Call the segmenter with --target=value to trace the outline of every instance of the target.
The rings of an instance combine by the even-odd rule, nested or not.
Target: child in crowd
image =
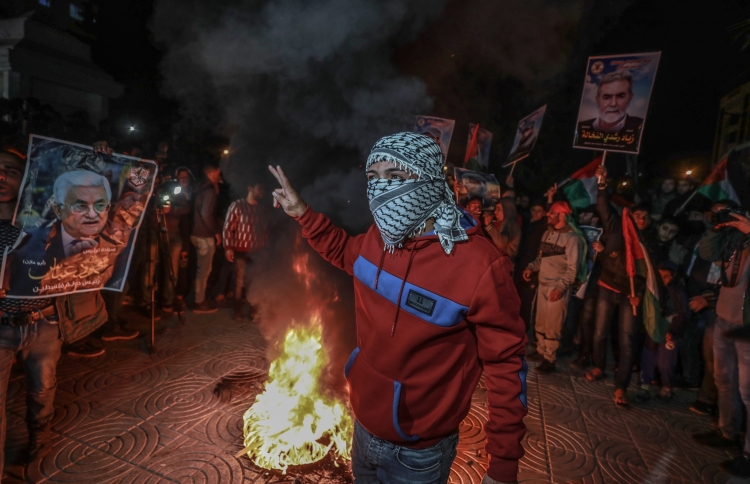
[[[674,374],[678,358],[678,353],[677,349],[684,325],[690,316],[687,294],[677,278],[679,268],[672,262],[668,260],[659,264],[658,270],[664,285],[662,304],[663,313],[669,322],[667,333],[664,341],[659,343],[654,342],[647,334],[642,354],[641,363],[641,387],[635,398],[636,403],[645,402],[651,398],[650,386],[654,379],[657,366],[660,374],[661,387],[656,397],[661,402],[668,402],[673,395],[674,381]]]

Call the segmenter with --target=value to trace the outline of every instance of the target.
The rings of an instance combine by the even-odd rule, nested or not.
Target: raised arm
[[[616,233],[621,230],[619,218],[614,210],[610,205],[606,190],[606,182],[599,185],[598,188],[596,208],[604,230],[608,237]],[[600,166],[595,173],[600,180],[606,180],[607,173],[606,168]]]
[[[362,244],[363,236],[352,237],[342,229],[334,225],[325,215],[315,212],[308,207],[291,185],[280,166],[275,167],[269,166],[269,169],[281,186],[273,191],[274,207],[280,207],[289,215],[295,218],[302,226],[302,234],[316,251],[329,262],[348,273],[353,275],[353,265],[358,255]]]

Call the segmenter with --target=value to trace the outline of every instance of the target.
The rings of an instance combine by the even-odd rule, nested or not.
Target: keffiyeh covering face
[[[368,182],[367,194],[371,211],[385,244],[385,249],[392,251],[397,247],[401,248],[405,239],[419,235],[424,230],[426,222],[429,218],[435,218],[434,231],[446,253],[450,254],[455,242],[469,240],[466,232],[460,225],[461,214],[453,200],[452,194],[442,172],[443,159],[440,147],[428,136],[405,132],[384,137],[376,142],[366,163],[366,171],[375,162],[391,162],[401,169],[418,175],[419,179],[398,180],[373,179]]]

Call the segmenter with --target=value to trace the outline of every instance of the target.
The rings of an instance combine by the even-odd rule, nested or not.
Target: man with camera
[[[6,426],[5,407],[12,364],[16,355],[23,363],[27,384],[27,408],[26,419],[29,437],[27,452],[24,457],[27,463],[44,456],[51,447],[50,425],[54,412],[54,399],[56,387],[56,366],[60,356],[63,342],[77,342],[107,321],[107,313],[99,292],[78,292],[68,295],[50,298],[20,299],[5,298],[10,274],[6,271],[0,295],[0,410],[0,476],[2,475]],[[20,229],[11,224],[25,167],[25,159],[16,150],[2,149],[0,153],[0,250],[10,248],[18,238]]]
[[[742,420],[742,405],[750,412],[750,342],[732,337],[732,332],[750,324],[750,297],[748,293],[750,277],[750,256],[748,247],[750,240],[750,218],[737,209],[728,207],[717,211],[713,219],[714,227],[706,232],[699,243],[699,256],[704,260],[720,263],[721,287],[716,305],[716,320],[714,330],[714,374],[718,392],[719,430],[693,435],[694,440],[702,444],[719,448],[731,448],[740,447],[743,451],[736,458],[721,463],[719,467],[727,473],[746,478],[750,477],[750,433],[746,434],[744,443],[740,439]]]

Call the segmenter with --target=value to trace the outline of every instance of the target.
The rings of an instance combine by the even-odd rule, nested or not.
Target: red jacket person
[[[488,397],[487,452],[491,458],[483,483],[516,482],[525,428],[522,418],[526,415],[526,365],[522,353],[527,340],[519,311],[520,301],[512,282],[510,258],[484,237],[472,217],[456,206],[442,172],[443,156],[437,144],[425,135],[401,133],[379,139],[367,160],[368,196],[375,223],[365,234],[353,237],[305,204],[290,185],[281,168],[268,167],[283,187],[273,191],[274,203],[300,222],[303,235],[325,259],[354,276],[358,344],[344,369],[350,388],[350,402],[356,418],[352,458],[355,481],[397,483],[446,483],[456,451],[458,426],[468,413],[474,391],[484,370]]]

